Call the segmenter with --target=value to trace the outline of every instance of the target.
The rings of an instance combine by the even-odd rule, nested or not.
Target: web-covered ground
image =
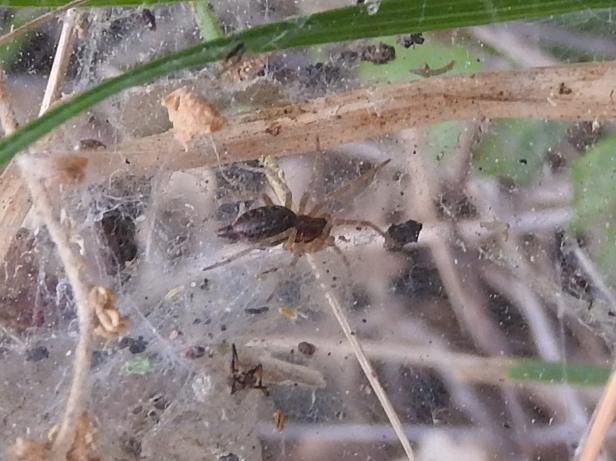
[[[91,272],[118,295],[117,305],[132,323],[120,341],[96,340],[88,409],[96,428],[96,445],[104,460],[240,460],[401,459],[403,453],[395,434],[331,312],[329,296],[338,300],[391,400],[420,459],[570,459],[589,420],[601,388],[504,380],[503,357],[531,357],[565,364],[570,361],[609,365],[613,320],[607,297],[589,274],[587,253],[601,251],[587,231],[588,242],[569,232],[572,213],[571,165],[611,126],[588,123],[533,124],[468,121],[408,131],[387,138],[353,143],[333,150],[279,159],[296,206],[305,191],[312,205],[385,159],[393,159],[369,185],[330,204],[327,211],[335,217],[368,220],[383,228],[412,219],[425,225],[418,241],[397,252],[386,249],[380,235],[348,226],[335,231],[337,244],[351,265],[329,248],[315,255],[317,271],[303,258],[292,266],[292,256],[281,247],[268,248],[209,271],[203,268],[246,247],[216,237],[217,230],[262,201],[263,193],[275,196],[259,161],[146,175],[112,175],[61,189],[54,199],[79,236],[73,243],[85,256]],[[178,75],[144,88],[132,89],[81,118],[64,133],[64,146],[93,138],[107,145],[167,130],[170,125],[159,98],[188,81],[225,113],[238,113],[281,101],[296,101],[371,84],[410,78],[424,62],[434,70],[451,62],[454,72],[616,56],[610,12],[590,13],[572,18],[425,35],[425,42],[406,47],[392,38],[384,41],[397,52],[394,61],[374,65],[376,41],[274,54],[261,69],[241,81],[216,81],[216,68]],[[78,332],[70,289],[46,230],[33,214],[13,240],[6,259],[0,316],[3,335],[0,351],[0,450],[6,450],[17,437],[43,438],[62,413]],[[108,9],[91,11],[87,37],[79,41],[69,71],[69,85],[78,91],[135,63],[200,40],[189,4],[151,8],[157,27],[142,9]],[[238,1],[215,5],[222,24],[229,30],[333,5]],[[13,91],[35,94],[47,68],[29,60],[27,45],[11,66]],[[244,372],[261,364],[267,393],[250,385],[231,394],[233,344]],[[273,414],[285,414],[284,428],[273,421]],[[43,31],[51,41],[58,33],[52,25]]]

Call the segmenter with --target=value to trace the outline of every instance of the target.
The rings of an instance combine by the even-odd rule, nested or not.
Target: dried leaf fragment
[[[66,461],[100,461],[100,458],[94,455],[95,449],[95,443],[94,430],[91,425],[90,420],[87,414],[83,414],[79,419],[76,429],[74,441],[66,455]],[[16,461],[51,461],[53,442],[57,432],[57,426],[50,431],[48,441],[42,442],[26,439],[18,438],[10,451]]]
[[[204,98],[191,92],[187,87],[181,87],[163,98],[161,104],[167,108],[170,120],[174,127],[174,137],[186,147],[188,142],[198,135],[208,134],[220,130],[226,123],[226,119]]]
[[[111,290],[100,286],[93,287],[89,294],[89,300],[90,304],[94,309],[98,324],[94,330],[95,334],[108,338],[113,338],[121,335],[127,330],[130,323],[128,317],[121,315],[115,306],[115,295]]]
[[[278,432],[283,432],[284,428],[286,417],[285,413],[282,410],[278,409],[273,413],[274,430]]]

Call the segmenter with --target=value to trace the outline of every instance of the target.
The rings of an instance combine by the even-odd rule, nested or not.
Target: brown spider
[[[263,249],[281,244],[294,255],[293,266],[303,254],[317,252],[329,246],[340,255],[348,266],[348,260],[335,244],[334,237],[330,235],[333,227],[348,225],[359,227],[369,227],[383,237],[387,243],[389,237],[378,227],[369,221],[350,219],[337,219],[326,213],[320,213],[321,209],[333,199],[347,192],[357,185],[363,183],[368,184],[380,169],[391,161],[387,160],[326,196],[324,200],[314,206],[310,211],[306,212],[308,196],[305,192],[299,203],[297,213],[292,210],[292,197],[290,191],[285,192],[285,205],[275,205],[269,195],[262,196],[266,205],[243,212],[232,224],[219,229],[217,235],[233,242],[244,241],[255,245],[202,269],[209,270],[227,264],[257,249]]]

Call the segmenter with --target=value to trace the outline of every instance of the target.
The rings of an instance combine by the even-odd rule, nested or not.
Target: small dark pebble
[[[425,38],[424,38],[422,33],[415,33],[403,36],[398,38],[398,43],[399,43],[406,48],[410,48],[412,46],[417,45],[421,45],[425,42]]]
[[[205,349],[203,346],[195,345],[187,349],[185,353],[185,357],[189,359],[197,359],[203,357],[205,354]]]
[[[223,323],[220,327],[220,330],[223,332],[227,330],[227,326],[224,324]]]
[[[385,64],[395,59],[395,48],[382,42],[377,45],[370,45],[363,48],[361,52],[361,60],[367,62],[375,64]]]
[[[251,308],[247,308],[243,310],[248,314],[255,315],[266,313],[269,309],[269,307],[267,306],[261,306],[263,307]]]
[[[219,461],[239,461],[239,457],[236,455],[232,453],[225,455],[218,458]]]
[[[109,355],[107,352],[100,350],[96,350],[92,352],[91,367],[93,369],[98,367],[99,366],[104,363]]]
[[[519,163],[522,164],[526,165],[528,163],[527,160],[528,159],[519,159]]]
[[[418,238],[423,226],[422,224],[411,219],[403,223],[391,225],[387,230],[386,234],[390,237],[389,241],[385,245],[387,250],[393,251],[402,249],[407,244],[417,242]]]
[[[26,350],[26,361],[36,362],[49,358],[49,353],[48,349],[44,346],[38,346],[33,348]]]
[[[308,342],[302,341],[297,346],[299,351],[305,355],[310,356],[311,356],[315,353],[316,349],[315,345]]]
[[[145,351],[148,343],[144,340],[142,336],[140,336],[136,339],[129,337],[123,337],[118,346],[121,350],[128,347],[131,353],[136,354],[141,353]]]
[[[209,279],[205,278],[204,278],[199,286],[200,289],[207,290],[209,287]]]

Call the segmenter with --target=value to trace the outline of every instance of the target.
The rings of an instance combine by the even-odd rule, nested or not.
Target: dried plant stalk
[[[168,132],[121,144],[113,149],[114,155],[98,153],[93,156],[89,167],[103,176],[123,169],[144,172],[184,169],[217,165],[217,151],[223,163],[256,159],[264,155],[277,156],[302,153],[334,147],[346,143],[396,132],[403,129],[442,121],[481,118],[528,118],[562,120],[592,120],[616,117],[616,105],[613,98],[613,82],[616,77],[616,62],[603,62],[442,77],[355,90],[302,103],[262,110],[229,118],[226,126],[217,132],[196,138],[190,143],[188,151]]]

